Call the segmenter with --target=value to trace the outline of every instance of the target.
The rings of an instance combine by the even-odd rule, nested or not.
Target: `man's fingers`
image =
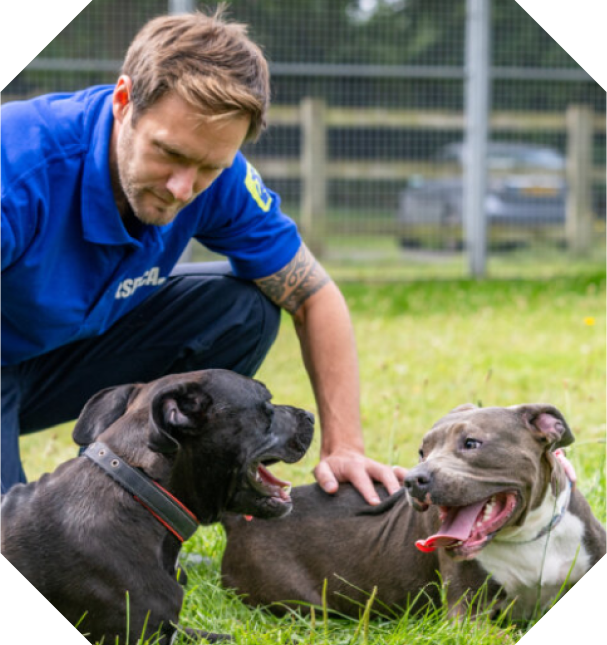
[[[393,466],[393,471],[399,482],[401,488],[404,484],[404,482],[406,477],[408,473],[408,470],[399,466]]]
[[[372,478],[366,470],[357,469],[357,470],[353,472],[350,478],[350,481],[363,497],[368,504],[373,505],[377,505],[381,501],[376,491]]]
[[[407,471],[399,466],[391,467],[361,456],[354,458],[333,455],[322,460],[316,467],[314,471],[315,478],[324,491],[330,494],[337,492],[340,482],[350,482],[363,497],[368,504],[375,505],[381,501],[375,487],[374,481],[382,484],[390,495],[397,493],[402,487]]]
[[[330,494],[337,492],[339,485],[338,481],[349,481],[359,492],[368,503],[374,505],[379,503],[380,499],[376,492],[371,478],[362,464],[353,465],[349,463],[334,463],[334,467],[339,467],[339,476],[336,475],[331,465],[330,460],[323,460],[317,466],[314,471],[315,478],[324,491]]]
[[[338,489],[338,483],[336,477],[335,477],[331,468],[325,461],[321,461],[314,470],[314,475],[318,483],[325,492],[329,494],[334,494]]]
[[[369,474],[377,481],[383,484],[390,495],[397,493],[402,486],[406,475],[406,470],[399,467],[390,467],[377,462],[370,462],[373,464],[368,469]]]

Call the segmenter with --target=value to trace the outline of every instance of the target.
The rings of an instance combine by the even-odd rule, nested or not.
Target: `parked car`
[[[488,147],[488,188],[485,202],[490,238],[507,239],[509,231],[519,240],[530,234],[528,229],[563,225],[565,220],[566,186],[564,177],[565,159],[561,153],[550,147],[530,144],[499,142],[489,142]],[[463,182],[462,170],[464,165],[465,145],[457,141],[443,147],[434,158],[437,174],[433,179],[421,176],[411,177],[407,186],[399,195],[398,219],[401,244],[406,245],[417,245],[438,240],[440,246],[460,247],[462,238]]]

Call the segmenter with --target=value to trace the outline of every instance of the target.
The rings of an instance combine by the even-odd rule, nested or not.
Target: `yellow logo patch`
[[[245,180],[245,185],[253,198],[262,211],[267,212],[271,206],[272,198],[269,194],[264,185],[259,174],[251,164],[247,162],[247,172]]]

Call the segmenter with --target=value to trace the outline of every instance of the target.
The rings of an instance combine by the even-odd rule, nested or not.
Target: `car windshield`
[[[488,164],[491,169],[498,170],[515,170],[538,169],[558,171],[564,169],[565,163],[563,156],[554,149],[521,145],[510,145],[490,144],[488,150]],[[448,146],[438,153],[437,159],[441,161],[456,162],[461,164],[464,153],[464,147],[460,144]]]
[[[495,151],[489,150],[489,167],[495,169],[518,169],[535,168],[551,170],[561,170],[564,166],[564,161],[562,157],[554,151],[547,149],[537,149],[529,148],[515,151]]]

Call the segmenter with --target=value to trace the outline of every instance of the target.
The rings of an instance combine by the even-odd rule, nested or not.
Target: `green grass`
[[[578,472],[579,484],[601,522],[605,523],[605,273],[586,271],[581,275],[544,280],[496,280],[481,282],[462,280],[381,284],[343,283],[342,288],[350,306],[358,343],[362,389],[361,407],[368,455],[383,461],[411,467],[416,461],[419,440],[432,423],[456,405],[469,401],[491,406],[543,401],[556,405],[563,412],[577,439],[567,454]],[[185,552],[204,556],[203,563],[188,565],[189,581],[182,619],[184,625],[234,634],[240,644],[315,643],[319,645],[364,644],[458,644],[515,643],[530,625],[492,625],[488,620],[451,622],[439,611],[420,619],[405,615],[394,620],[364,621],[325,620],[320,610],[313,621],[295,616],[277,619],[263,611],[247,609],[236,597],[220,588],[219,569],[225,538],[219,526],[203,528],[185,545]],[[275,400],[314,410],[314,403],[290,320],[285,316],[279,337],[258,377],[273,391]],[[22,447],[26,470],[33,479],[76,453],[70,441],[70,425],[23,438]],[[298,484],[310,482],[318,453],[318,436],[308,456],[300,464],[274,466],[275,473]]]

